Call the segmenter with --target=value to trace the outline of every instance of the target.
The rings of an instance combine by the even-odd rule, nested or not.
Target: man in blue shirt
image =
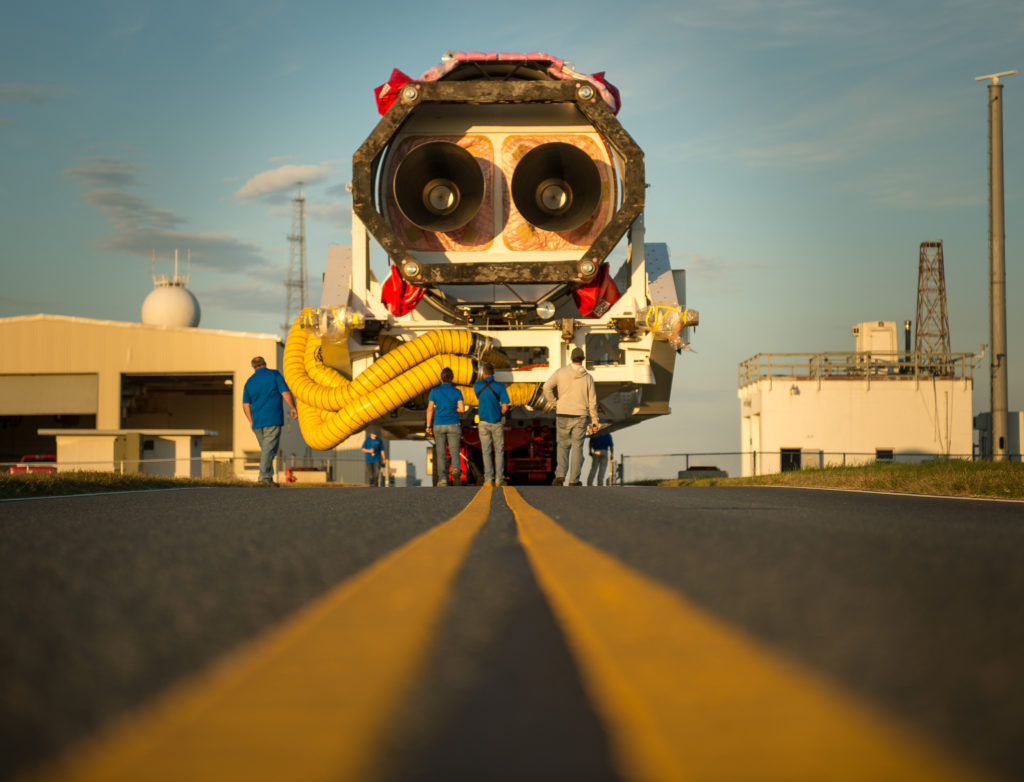
[[[494,366],[484,361],[481,365],[482,380],[475,382],[474,389],[478,401],[479,433],[483,460],[485,485],[504,485],[504,417],[510,405],[510,400],[506,387],[493,379]]]
[[[368,430],[361,449],[365,456],[365,478],[368,485],[372,487],[378,487],[380,483],[381,470],[382,464],[386,464],[386,458],[384,454],[383,442],[376,430]]]
[[[447,442],[453,463],[452,484],[459,485],[461,470],[459,462],[459,447],[461,439],[461,423],[458,415],[466,409],[461,391],[453,385],[454,372],[446,366],[441,373],[441,384],[430,391],[426,414],[426,435],[435,439],[435,461],[438,478],[438,486],[448,486],[449,461],[445,446]]]
[[[243,410],[252,427],[261,448],[261,455],[258,481],[262,483],[275,484],[273,467],[279,444],[283,423],[282,399],[288,405],[293,419],[298,417],[294,399],[283,377],[278,371],[267,368],[264,357],[258,356],[250,361],[255,373],[245,383],[243,394]]]
[[[590,446],[591,466],[587,481],[587,486],[592,486],[596,475],[598,487],[604,485],[606,468],[613,457],[613,441],[610,433],[593,434],[590,439]]]

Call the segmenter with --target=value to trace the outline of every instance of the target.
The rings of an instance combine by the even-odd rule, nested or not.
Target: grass
[[[906,464],[878,463],[849,467],[829,467],[818,469],[806,469],[770,475],[740,478],[683,479],[659,482],[664,486],[692,485],[697,486],[751,486],[760,485],[829,488],[913,493],[934,495],[1024,499],[1024,464],[1004,462],[976,462],[952,460]]]
[[[170,478],[139,474],[119,474],[107,472],[63,472],[59,473],[14,474],[0,474],[0,499],[81,494],[87,493],[212,486],[241,486],[256,487],[254,483],[248,481],[180,478]]]
[[[744,478],[715,478],[674,480],[657,482],[661,486],[747,486],[764,485],[888,491],[938,495],[1024,499],[1024,463],[973,462],[953,460],[908,464],[877,463],[853,467],[831,467]],[[139,474],[122,475],[104,472],[66,472],[45,474],[0,475],[0,499],[121,491],[212,486],[264,487],[248,481],[234,480],[168,478]]]

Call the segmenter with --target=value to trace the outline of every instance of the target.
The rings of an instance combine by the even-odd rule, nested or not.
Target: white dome
[[[143,324],[176,327],[198,327],[201,313],[198,301],[191,291],[181,285],[165,285],[156,288],[148,294],[142,305],[141,316]]]

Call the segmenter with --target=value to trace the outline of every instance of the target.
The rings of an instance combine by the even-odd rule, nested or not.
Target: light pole
[[[1004,227],[1002,131],[1002,86],[999,82],[1000,77],[1016,74],[1016,70],[976,77],[975,81],[991,79],[988,89],[989,119],[990,237],[990,336],[991,448],[993,461],[1006,461],[1008,452],[1007,441],[1007,424],[1008,391],[1007,368]]]

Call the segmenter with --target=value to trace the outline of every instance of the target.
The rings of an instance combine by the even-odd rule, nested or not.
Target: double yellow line
[[[620,774],[632,782],[684,780],[946,780],[987,779],[911,732],[687,602],[684,598],[576,538],[507,487],[503,495],[516,517],[521,542],[579,665],[584,685],[608,732]],[[487,518],[493,490],[485,486],[460,514],[400,548],[331,591],[280,628],[71,753],[36,778],[70,780],[329,780],[339,782],[372,779],[391,717],[420,672],[457,573],[476,534]]]

